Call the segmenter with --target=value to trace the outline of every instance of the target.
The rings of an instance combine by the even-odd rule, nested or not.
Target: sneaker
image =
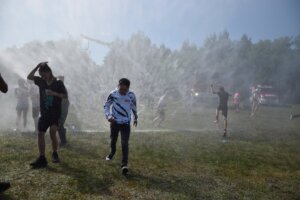
[[[128,175],[128,171],[129,171],[127,166],[125,165],[123,165],[122,168],[122,173],[125,177],[126,176]]]
[[[113,157],[111,155],[107,155],[106,157],[106,161],[111,161]]]
[[[60,161],[59,157],[57,152],[53,152],[52,155],[52,162],[55,163],[59,163]]]
[[[48,165],[46,158],[43,156],[39,156],[41,157],[37,158],[37,160],[31,163],[30,166],[34,169],[40,168],[44,168],[47,167],[47,163]]]
[[[10,183],[8,182],[0,182],[0,193],[1,193],[10,188]]]

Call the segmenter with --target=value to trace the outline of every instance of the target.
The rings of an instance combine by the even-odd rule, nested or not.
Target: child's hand
[[[115,122],[114,118],[112,117],[111,116],[108,120],[108,122],[113,123]]]
[[[57,96],[59,95],[55,92],[51,90],[46,90],[46,94],[49,96]]]
[[[138,122],[136,119],[133,124],[135,128],[136,126],[137,128]]]

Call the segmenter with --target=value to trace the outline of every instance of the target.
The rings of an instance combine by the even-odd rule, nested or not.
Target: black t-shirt
[[[226,92],[217,92],[217,94],[219,97],[219,107],[227,107],[228,101],[230,95]]]
[[[62,99],[58,97],[54,96],[50,96],[46,94],[46,90],[51,90],[58,93],[63,94],[67,94],[67,91],[62,81],[54,79],[54,80],[49,86],[42,78],[38,77],[34,77],[34,83],[39,87],[40,97],[40,103],[41,117],[45,116],[53,118],[59,118],[61,114],[61,105]]]

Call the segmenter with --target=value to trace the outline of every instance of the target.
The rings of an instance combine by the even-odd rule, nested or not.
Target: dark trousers
[[[69,103],[68,99],[64,99],[62,102],[61,109],[61,115],[59,121],[58,131],[60,139],[61,144],[65,144],[67,143],[66,134],[66,128],[64,126],[65,122],[67,118],[68,113]]]
[[[130,125],[128,124],[120,124],[114,123],[112,124],[111,125],[111,136],[110,134],[111,142],[111,152],[110,156],[111,158],[115,155],[116,151],[116,144],[118,137],[119,132],[121,132],[121,136],[122,154],[122,165],[126,165],[127,167],[128,161],[128,151],[130,132]]]

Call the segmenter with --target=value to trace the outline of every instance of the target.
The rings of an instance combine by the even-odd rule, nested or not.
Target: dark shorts
[[[35,118],[39,117],[40,109],[39,107],[33,107],[32,110],[32,117]]]
[[[45,133],[49,127],[50,127],[54,125],[58,127],[59,121],[59,117],[43,116],[42,115],[39,119],[38,124],[38,131],[41,132]]]
[[[222,115],[226,118],[227,118],[228,111],[228,107],[226,106],[220,106],[216,109],[218,109],[218,111],[222,111]]]

